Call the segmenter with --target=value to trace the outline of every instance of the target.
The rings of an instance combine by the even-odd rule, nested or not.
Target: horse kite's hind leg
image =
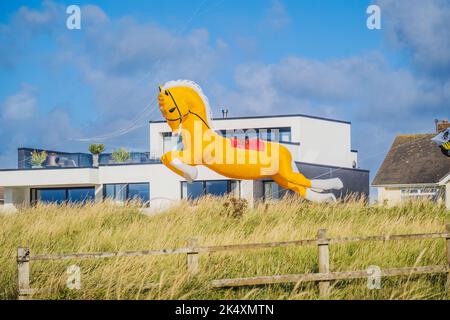
[[[336,202],[336,197],[331,193],[319,193],[314,191],[309,188],[305,188],[304,186],[297,185],[292,183],[285,180],[279,176],[273,176],[274,181],[284,188],[289,189],[295,192],[300,195],[307,200],[314,202]]]
[[[303,186],[295,184],[285,180],[284,178],[278,175],[276,175],[272,177],[274,181],[282,187],[286,189],[289,189],[295,192],[300,195],[304,198],[306,198],[306,188]]]
[[[315,179],[311,180],[307,178],[302,174],[294,171],[292,166],[296,164],[293,164],[291,156],[288,151],[287,154],[283,155],[280,159],[280,164],[278,174],[281,178],[286,180],[291,183],[308,188],[311,188],[323,190],[329,190],[334,189],[339,190],[343,188],[343,183],[339,178],[323,179]]]

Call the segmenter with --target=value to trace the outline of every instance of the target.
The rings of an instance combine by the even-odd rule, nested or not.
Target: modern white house
[[[258,201],[280,198],[286,192],[273,182],[264,180],[250,181],[230,180],[200,165],[197,180],[190,184],[164,166],[159,159],[166,152],[172,149],[176,141],[165,121],[151,121],[149,125],[150,146],[148,152],[131,152],[131,158],[125,163],[115,163],[110,154],[100,154],[100,166],[92,167],[92,156],[87,153],[71,153],[47,150],[48,157],[42,168],[32,168],[29,162],[30,155],[34,148],[18,148],[18,168],[0,170],[0,187],[4,187],[4,204],[3,209],[14,210],[20,206],[32,205],[38,201],[49,202],[76,202],[89,200],[100,201],[106,198],[111,198],[117,201],[138,198],[156,208],[181,199],[194,199],[206,194],[219,195],[230,193],[237,197],[247,199],[251,205]],[[296,114],[269,116],[222,118],[214,119],[213,126],[216,131],[225,135],[257,137],[267,140],[278,141],[289,149],[299,170],[309,178],[325,178],[340,177],[345,187],[334,194],[339,197],[353,192],[369,196],[369,172],[358,168],[358,152],[351,149],[351,122]]]

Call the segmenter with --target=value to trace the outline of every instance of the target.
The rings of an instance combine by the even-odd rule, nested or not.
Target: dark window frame
[[[217,179],[213,180],[203,180],[193,181],[196,182],[201,182],[202,184],[202,193],[200,197],[199,198],[205,196],[208,195],[206,187],[207,182],[226,182],[227,184],[227,194],[230,194],[232,191],[231,186],[232,182],[236,182],[238,185],[239,192],[239,196],[240,198],[241,190],[241,180],[229,179],[231,180],[225,179]],[[180,184],[180,190],[181,200],[189,200],[189,199],[187,196],[186,199],[183,195],[183,185],[188,183],[186,182],[188,181],[181,181]],[[197,198],[193,198],[195,199],[191,199],[190,200],[194,200],[199,199]]]
[[[81,186],[76,187],[59,187],[39,188],[30,188],[30,202],[33,207],[35,205],[41,200],[37,199],[37,191],[40,190],[64,190],[65,196],[65,200],[61,203],[70,203],[70,201],[68,201],[69,191],[70,190],[91,189],[93,189],[94,193],[94,199],[90,200],[95,202],[95,186]],[[84,203],[82,202],[72,202],[75,203]]]
[[[125,186],[125,201],[127,201],[134,200],[129,198],[129,186],[132,185],[147,185],[148,187],[148,193],[149,199],[145,202],[150,202],[150,188],[151,190],[150,182],[135,182],[133,183],[111,183],[103,184],[102,187],[102,194],[103,200],[110,198],[111,197],[107,197],[106,192],[106,186],[126,185]],[[116,188],[114,188],[114,196],[112,199],[116,199]]]
[[[276,142],[285,142],[289,143],[292,142],[292,127],[287,126],[289,127],[260,127],[256,128],[236,129],[231,129],[229,130],[225,129],[217,130],[216,133],[217,133],[224,137],[228,138],[235,137],[235,135],[229,136],[227,136],[227,133],[236,131],[238,132],[242,132],[246,134],[245,136],[248,137],[247,132],[254,133],[255,133],[257,138],[263,140],[271,142],[271,141]],[[271,138],[265,139],[261,138],[261,131],[264,131],[270,135],[272,132],[272,130],[278,130],[278,141],[277,139],[273,140]],[[282,131],[283,133],[287,132],[289,133],[289,137],[288,141],[280,140]]]

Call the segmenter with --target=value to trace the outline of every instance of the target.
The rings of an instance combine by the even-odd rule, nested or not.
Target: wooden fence
[[[214,288],[262,285],[282,283],[315,282],[319,282],[319,292],[322,297],[328,296],[330,292],[330,281],[337,280],[348,280],[362,278],[368,278],[370,275],[367,270],[336,272],[331,272],[329,260],[330,254],[329,249],[330,245],[366,241],[392,241],[434,239],[446,239],[446,265],[421,266],[383,269],[380,274],[381,277],[388,277],[406,275],[414,275],[436,273],[447,273],[447,289],[450,289],[450,224],[446,224],[446,232],[442,233],[409,234],[397,235],[354,237],[327,238],[326,229],[320,229],[317,234],[317,238],[291,241],[213,246],[199,246],[197,239],[193,238],[188,241],[188,246],[183,248],[118,252],[74,253],[43,255],[32,255],[29,248],[18,247],[17,256],[18,284],[18,299],[27,299],[39,290],[30,288],[30,261],[110,258],[115,257],[130,257],[183,254],[187,255],[187,269],[190,275],[195,276],[199,271],[199,255],[205,253],[211,253],[238,250],[249,250],[275,248],[294,246],[307,246],[314,245],[318,247],[318,259],[319,273],[296,274],[264,276],[243,278],[213,280],[210,285]]]

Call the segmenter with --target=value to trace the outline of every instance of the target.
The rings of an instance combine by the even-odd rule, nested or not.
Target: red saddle
[[[265,150],[265,146],[264,141],[257,138],[245,139],[245,141],[241,140],[243,139],[234,138],[230,138],[231,143],[232,147],[237,148],[250,150],[263,151]]]

